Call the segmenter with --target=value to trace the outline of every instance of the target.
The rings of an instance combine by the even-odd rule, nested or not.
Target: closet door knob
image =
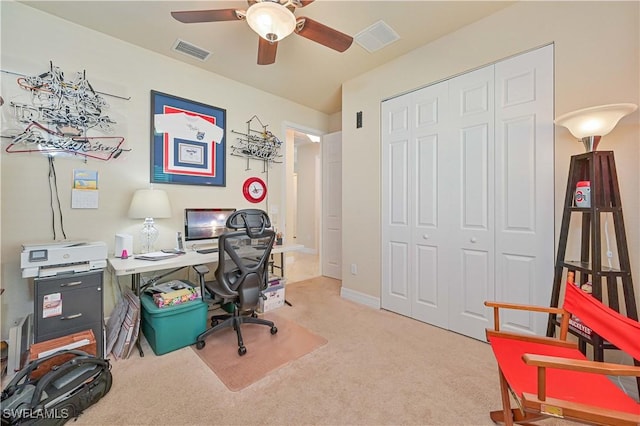
[[[428,238],[429,240],[429,235],[428,234],[424,234],[423,237],[423,239],[427,240]]]
[[[476,243],[477,241],[478,240],[474,237],[473,236],[470,240],[471,243]]]

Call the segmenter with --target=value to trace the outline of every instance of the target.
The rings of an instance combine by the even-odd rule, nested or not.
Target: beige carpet
[[[196,353],[231,391],[238,391],[265,377],[269,373],[311,352],[327,343],[326,339],[291,321],[272,313],[266,313],[263,318],[274,322],[279,331],[272,336],[269,327],[255,324],[245,324],[241,326],[242,334],[247,353],[241,357],[238,353],[237,338],[235,331],[231,327],[214,333],[207,337],[205,347],[199,350],[192,346]]]
[[[340,296],[341,281],[324,278],[316,278],[287,285],[286,296],[293,306],[283,306],[274,313],[328,339],[327,344],[300,358],[268,374],[261,380],[237,392],[231,392],[190,347],[156,357],[144,339],[145,356],[141,359],[136,352],[127,360],[113,360],[113,387],[107,395],[80,416],[74,426],[188,425],[347,426],[493,425],[488,412],[501,407],[496,363],[490,345],[395,314],[348,301]],[[575,424],[559,420],[545,420],[543,426]],[[255,346],[247,341],[248,355]]]

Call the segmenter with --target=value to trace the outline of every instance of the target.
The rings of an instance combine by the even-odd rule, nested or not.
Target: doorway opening
[[[285,204],[286,220],[284,226],[284,233],[289,236],[286,243],[302,245],[302,250],[290,252],[286,258],[286,277],[288,282],[294,282],[320,276],[321,220],[322,205],[321,178],[321,134],[318,130],[301,128],[297,126],[289,125],[286,129],[285,148],[286,152],[285,161]]]

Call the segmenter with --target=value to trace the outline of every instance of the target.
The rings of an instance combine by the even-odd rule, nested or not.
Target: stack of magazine
[[[193,286],[191,283],[179,280],[173,280],[168,282],[157,284],[148,288],[145,292],[153,298],[155,304],[160,308],[170,306],[172,306],[201,298],[200,289],[198,286]]]
[[[152,252],[144,254],[136,255],[135,258],[136,259],[154,261],[162,260],[176,257],[185,253],[177,251],[171,252],[157,251],[159,252]]]

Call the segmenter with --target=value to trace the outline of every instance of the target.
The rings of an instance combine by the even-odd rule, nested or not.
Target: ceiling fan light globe
[[[281,40],[292,33],[295,29],[296,21],[295,17],[291,11],[279,3],[268,1],[253,4],[248,9],[246,13],[246,20],[251,29],[257,33],[261,37],[271,42],[275,42]]]

